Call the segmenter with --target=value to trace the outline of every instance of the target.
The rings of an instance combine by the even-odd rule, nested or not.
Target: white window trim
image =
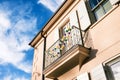
[[[104,68],[105,66],[105,70],[109,70],[106,68],[107,63],[109,65],[111,65],[119,61],[120,59],[120,53],[110,58],[104,62],[103,63]],[[110,73],[106,73],[107,76],[109,75],[112,76],[112,74]],[[111,78],[109,78],[107,77],[107,78],[111,80]]]
[[[120,53],[116,55],[103,62],[104,67],[105,65],[113,60],[118,59],[116,58],[120,57]]]

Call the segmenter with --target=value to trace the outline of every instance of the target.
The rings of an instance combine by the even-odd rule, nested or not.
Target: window
[[[100,19],[103,15],[107,13],[112,7],[112,6],[109,0],[89,0],[89,5],[90,3],[91,9],[92,11],[95,16],[96,20]]]
[[[89,0],[89,1],[91,8],[95,8],[93,7],[97,6],[97,4],[102,0]]]
[[[120,80],[120,57],[117,58],[111,61],[106,64],[107,72],[106,70],[108,77],[108,79],[111,80]]]

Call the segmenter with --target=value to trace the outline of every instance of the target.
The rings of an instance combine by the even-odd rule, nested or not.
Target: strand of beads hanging
[[[66,30],[64,30],[68,33],[70,33],[72,29],[70,26],[67,26]]]
[[[53,54],[52,52],[53,57],[57,57],[56,56],[58,57],[60,54],[60,45],[59,44],[57,45],[53,48]]]
[[[71,33],[72,27],[67,26],[69,27],[65,28],[65,32],[62,38],[61,37],[61,41],[62,41],[65,42],[63,41],[68,41],[69,37],[69,36]]]
[[[73,27],[67,26],[65,29],[65,33],[61,39],[60,38],[60,43],[57,45],[51,50],[52,49],[48,50],[47,54],[48,53],[51,57],[55,57],[59,55],[60,54],[60,50],[61,52],[64,48],[66,44],[66,43],[70,37],[71,32],[72,28]]]

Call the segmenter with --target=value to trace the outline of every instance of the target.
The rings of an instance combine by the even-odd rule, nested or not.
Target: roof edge
[[[57,14],[59,13],[60,10],[62,9],[62,7],[64,7],[65,3],[67,3],[67,1],[71,1],[71,2],[74,2],[74,0],[66,0],[62,4],[54,14],[43,27],[38,33],[29,44],[31,47],[35,47],[36,44],[37,44],[37,42],[42,38],[42,35],[45,35],[44,28],[50,23],[50,21],[52,21],[53,18],[58,15]],[[41,35],[41,34],[43,34]]]

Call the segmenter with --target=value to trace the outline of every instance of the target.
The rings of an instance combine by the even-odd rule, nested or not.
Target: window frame
[[[113,71],[112,70],[111,66],[119,62],[120,62],[120,54],[117,55],[109,59],[103,63],[106,75],[108,80],[115,80]]]
[[[68,19],[64,22],[66,23],[62,23],[64,24],[59,28],[59,38],[62,38],[63,34],[63,28],[67,25],[69,24],[70,27],[70,19]]]
[[[99,9],[102,9],[102,12],[104,13],[103,16],[107,13],[108,11],[106,12],[105,8],[104,8],[104,4],[109,1],[110,2],[110,0],[101,0],[101,1],[96,0],[97,1],[97,5],[94,6],[93,9],[89,0],[88,0],[88,4],[89,4],[91,11],[94,16],[94,18],[96,22],[97,20],[99,20],[102,16],[101,17],[97,17],[95,13],[95,10],[99,10]],[[111,4],[111,7],[112,7],[112,4],[110,3]],[[112,8],[111,9],[112,9]]]
[[[101,3],[103,3],[108,0],[102,0],[99,2],[98,3],[96,6],[92,8],[90,4],[91,9],[91,11],[93,11],[97,8],[103,4]],[[89,1],[89,0],[88,0],[89,4],[91,3]],[[98,1],[99,0],[97,0],[97,1]]]

